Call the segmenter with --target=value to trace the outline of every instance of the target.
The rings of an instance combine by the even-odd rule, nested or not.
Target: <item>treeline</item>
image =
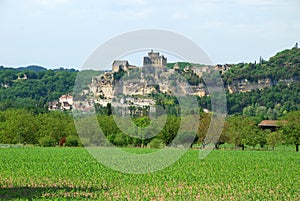
[[[226,87],[234,82],[237,82],[245,80],[252,82],[257,82],[261,79],[270,79],[274,85],[274,86],[266,88],[262,90],[257,89],[249,92],[241,93],[227,94],[227,110],[229,115],[238,114],[242,115],[246,108],[252,107],[258,104],[258,105],[266,108],[265,114],[259,116],[264,116],[264,119],[276,119],[291,111],[296,111],[300,109],[300,78],[299,74],[300,70],[300,50],[296,45],[294,48],[285,50],[278,53],[267,61],[262,58],[261,57],[259,62],[251,63],[242,63],[233,65],[230,70],[221,75],[224,82],[224,86]],[[211,109],[210,98],[208,97],[203,97],[200,101],[201,107],[204,108]],[[277,107],[281,107],[278,112]],[[270,114],[272,110],[275,113]]]
[[[271,80],[276,81],[290,79],[292,78],[299,79],[300,65],[300,50],[296,45],[294,48],[285,50],[277,53],[276,55],[272,57],[267,61],[261,58],[259,62],[251,63],[240,63],[235,65],[227,72],[222,76],[226,84],[230,84],[235,80],[239,80],[246,79],[250,81],[254,81],[256,82],[260,79],[270,78]]]
[[[182,122],[182,117],[171,115],[167,115],[164,126],[152,125],[149,130],[150,134],[156,134],[152,137],[147,137],[147,133],[142,131],[151,124],[151,120],[148,116],[133,118],[132,120],[136,127],[130,127],[127,121],[122,122],[116,120],[113,115],[107,115],[97,114],[97,124],[93,123],[93,117],[88,116],[77,120],[77,129],[84,129],[82,132],[75,129],[73,118],[70,113],[62,112],[55,112],[39,114],[35,114],[30,111],[22,109],[11,109],[4,111],[0,111],[0,143],[7,144],[32,144],[40,146],[54,146],[58,145],[60,140],[65,138],[66,142],[65,146],[80,146],[84,145],[97,146],[108,146],[109,142],[117,146],[124,147],[145,147],[160,148],[170,145],[176,136]],[[259,128],[257,119],[243,115],[227,117],[223,131],[219,139],[215,144],[216,149],[220,144],[227,143],[233,144],[237,147],[243,147],[248,146],[254,148],[258,146],[263,147],[268,146],[274,149],[276,145],[283,144],[290,144],[296,146],[299,151],[300,137],[300,111],[296,111],[285,114],[282,123],[279,122],[277,131],[273,132]],[[199,120],[197,132],[184,133],[187,141],[192,139],[193,144],[197,144],[202,147],[206,147],[206,134],[210,124],[212,114],[200,112]],[[163,122],[164,117],[162,116],[157,118],[157,122]],[[100,135],[99,126],[106,137]],[[191,125],[182,125],[188,128]],[[78,136],[78,131],[80,134],[80,139]]]
[[[249,92],[243,93],[226,94],[227,108],[227,113],[230,115],[238,115],[257,116],[258,119],[263,120],[265,119],[274,120],[280,119],[281,117],[289,112],[294,111],[300,110],[300,81],[295,83],[286,84],[282,83],[272,87],[261,90],[257,89]],[[180,107],[176,98],[168,95],[162,94],[155,94],[151,95],[156,101],[157,105],[160,105],[167,110],[169,114],[177,115],[180,110]],[[210,95],[203,97],[197,97],[198,103],[201,108],[210,110],[210,112],[212,108]]]
[[[231,69],[222,75],[225,86],[235,81],[247,80],[251,82],[258,82],[259,79],[270,79],[275,85],[271,87],[260,90],[259,89],[244,93],[240,93],[228,94],[227,102],[228,114],[243,114],[244,109],[252,106],[256,104],[267,108],[267,111],[273,110],[280,106],[280,115],[269,115],[268,119],[276,119],[286,113],[292,111],[300,110],[300,78],[299,74],[300,70],[300,50],[297,45],[294,48],[285,50],[278,53],[267,61],[262,58],[256,63],[242,63],[234,65]]]
[[[0,143],[9,144],[31,144],[45,146],[54,146],[58,143],[61,138],[66,137],[76,137],[77,133],[74,126],[73,119],[71,115],[63,112],[55,112],[47,113],[35,114],[31,111],[24,109],[9,109],[4,111],[0,111]]]
[[[280,115],[274,118],[276,119],[286,113],[292,111],[296,111],[300,109],[300,80],[294,83],[286,84],[279,84],[272,87],[261,90],[257,89],[250,92],[243,93],[227,94],[227,104],[228,114],[232,115],[233,114],[242,114],[245,108],[252,106],[256,104],[263,106],[269,110],[273,110],[277,108],[275,107],[280,107]],[[272,117],[268,119],[273,119]]]
[[[220,139],[220,143],[225,143],[225,142],[234,144],[237,147],[242,147],[243,150],[245,146],[249,146],[255,148],[258,144],[261,148],[268,144],[274,151],[276,145],[283,144],[287,144],[296,146],[296,151],[299,151],[300,137],[300,111],[294,111],[284,115],[283,119],[277,122],[277,129],[273,132],[269,129],[265,129],[263,130],[257,126],[258,123],[256,118],[242,115],[238,116],[234,116],[227,118],[224,129],[222,135]]]
[[[0,110],[5,110],[11,108],[20,108],[27,109],[36,113],[39,113],[47,111],[47,103],[54,100],[58,99],[62,94],[66,94],[73,91],[74,84],[75,78],[76,80],[77,71],[73,69],[64,69],[48,70],[41,68],[33,67],[17,69],[0,67]]]

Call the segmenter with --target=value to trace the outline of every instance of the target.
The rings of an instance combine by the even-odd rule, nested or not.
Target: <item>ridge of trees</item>
[[[77,128],[83,124],[84,131],[79,138],[74,124],[72,115],[69,113],[58,111],[48,113],[36,114],[30,111],[23,109],[9,109],[5,111],[0,111],[0,143],[9,144],[31,144],[43,146],[56,146],[62,138],[66,138],[66,146],[80,146],[84,145],[97,146],[108,146],[108,140],[116,146],[125,147],[125,146],[138,147],[148,147],[158,148],[170,145],[177,135],[182,118],[174,115],[167,115],[166,122],[162,128],[156,126],[152,126],[153,132],[157,133],[156,137],[146,138],[138,138],[133,136],[144,135],[143,129],[148,126],[151,120],[148,116],[131,118],[137,128],[136,130],[128,130],[130,136],[118,127],[112,115],[97,114],[97,119],[99,124],[93,124],[93,117],[88,116],[82,117],[77,121]],[[237,115],[229,117],[226,119],[223,131],[219,139],[215,144],[216,148],[225,143],[234,144],[236,148],[240,148],[244,149],[246,146],[254,149],[259,146],[263,148],[267,146],[273,150],[278,145],[292,145],[296,147],[296,151],[299,151],[300,139],[300,111],[295,111],[285,114],[282,119],[287,121],[279,125],[275,132],[259,128],[255,118],[243,115]],[[211,113],[200,112],[198,130],[196,133],[189,133],[187,137],[192,137],[193,143],[203,147],[207,145],[204,144],[211,119]],[[99,134],[97,126],[99,125],[105,136]]]
[[[36,71],[30,70],[23,70],[7,68],[2,68],[0,71],[0,110],[5,110],[9,108],[25,108],[31,110],[35,110],[35,112],[45,112],[47,109],[47,102],[49,102],[57,99],[63,94],[73,91],[74,83],[76,76],[77,71],[73,70],[60,69],[56,70],[40,70]],[[27,79],[24,78],[26,74]]]
[[[257,82],[260,79],[270,78],[273,81],[277,81],[289,79],[295,79],[295,80],[299,79],[300,65],[300,50],[297,46],[291,49],[287,49],[277,53],[276,55],[272,57],[267,61],[261,58],[259,62],[251,63],[240,63],[235,65],[228,71],[222,76],[226,84],[230,84],[235,80],[239,80],[246,79],[249,81],[253,81]]]

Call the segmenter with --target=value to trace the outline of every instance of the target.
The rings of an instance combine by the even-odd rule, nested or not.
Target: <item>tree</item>
[[[204,147],[204,140],[206,136],[207,131],[210,125],[211,118],[211,114],[206,113],[202,112],[201,111],[200,116],[198,130],[197,134],[198,138],[198,142],[202,144]]]
[[[99,127],[100,127],[103,133],[110,142],[113,143],[115,138],[116,134],[121,132],[112,115],[108,116],[104,115],[97,115],[97,119],[99,123]],[[101,141],[104,142],[107,140],[103,139],[100,140],[99,136],[100,136],[99,131],[95,133],[94,134],[93,130],[98,130],[98,128],[93,128],[90,133],[91,133],[92,138],[92,142],[96,142],[97,145],[101,145],[101,142]],[[97,127],[97,125],[93,125],[93,127]]]
[[[1,118],[2,119],[0,123],[0,142],[5,143],[13,144],[17,143],[28,144],[36,144],[38,141],[37,135],[36,135],[38,127],[38,123],[34,116],[34,114],[26,110],[22,109],[11,109],[2,113]]]
[[[245,144],[249,146],[252,146],[254,150],[256,146],[258,144],[260,144],[262,148],[263,147],[265,143],[265,139],[263,135],[264,133],[260,131],[258,127],[257,127],[253,121],[250,120],[246,122],[249,125],[245,125],[247,129],[247,135],[245,137]]]
[[[97,120],[95,120],[93,116],[90,116],[86,115],[88,116],[83,116],[74,118],[75,123],[76,121],[76,126],[77,132],[79,136],[83,146],[101,146],[106,145],[106,143],[104,135],[102,135],[102,132],[104,132],[100,127]],[[108,124],[110,123],[108,122],[107,122]]]
[[[40,145],[43,147],[54,147],[56,144],[56,140],[52,138],[49,136],[44,136],[46,137],[41,137],[39,140]]]
[[[72,117],[68,114],[58,111],[59,112],[54,112],[42,114],[41,113],[38,117],[40,124],[39,126],[38,137],[41,137],[48,136],[54,139],[55,139],[58,143],[61,138],[66,137],[77,134]]]
[[[151,140],[152,139],[148,137],[153,135],[157,133],[156,129],[152,126],[154,125],[150,125],[151,121],[149,117],[140,117],[135,119],[134,122],[137,127],[137,136],[139,140],[140,138],[142,145],[141,143],[142,147],[146,146]]]
[[[227,119],[227,123],[225,125],[225,135],[228,136],[229,140],[230,143],[234,143],[236,147],[236,148],[240,147],[244,150],[246,144],[248,145],[255,146],[257,143],[255,136],[256,138],[257,131],[255,128],[255,122],[248,117],[244,116],[234,116]]]
[[[126,140],[126,136],[121,132],[120,132],[116,134],[114,140],[114,144],[118,146],[122,146],[120,147],[125,146],[127,145]]]
[[[165,145],[170,145],[170,144],[176,136],[177,135],[180,124],[180,118],[172,115],[168,115],[167,120],[165,125],[161,131],[158,136],[158,138],[162,140]]]
[[[164,144],[163,143],[160,139],[156,138],[153,138],[149,144],[147,145],[151,148],[155,148],[158,149],[159,148],[163,148]]]
[[[270,132],[272,131],[268,129],[264,131],[266,134],[266,136],[267,144],[272,147],[272,150],[275,150],[275,146],[281,142],[282,142],[282,132],[281,130],[273,132]]]
[[[300,111],[295,111],[288,113],[285,117],[286,123],[283,123],[283,128],[284,134],[288,143],[295,145],[296,151],[297,152],[299,152],[300,138]]]

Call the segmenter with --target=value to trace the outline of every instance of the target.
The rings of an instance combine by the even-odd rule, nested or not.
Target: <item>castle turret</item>
[[[153,52],[153,50],[151,50],[148,54],[148,56],[144,57],[143,64],[144,68],[146,66],[165,67],[166,67],[167,62],[167,58],[166,58],[162,55],[159,54],[159,52]]]

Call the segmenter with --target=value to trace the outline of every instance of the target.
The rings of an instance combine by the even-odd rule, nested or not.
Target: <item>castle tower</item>
[[[127,71],[129,66],[129,64],[127,60],[115,60],[112,65],[112,71],[115,72],[119,72],[120,70],[121,69],[125,71]]]
[[[167,62],[167,58],[166,58],[162,55],[159,54],[159,52],[153,52],[153,50],[151,50],[148,54],[148,56],[144,57],[143,61],[143,65],[144,67],[147,66],[162,67],[166,67]]]

